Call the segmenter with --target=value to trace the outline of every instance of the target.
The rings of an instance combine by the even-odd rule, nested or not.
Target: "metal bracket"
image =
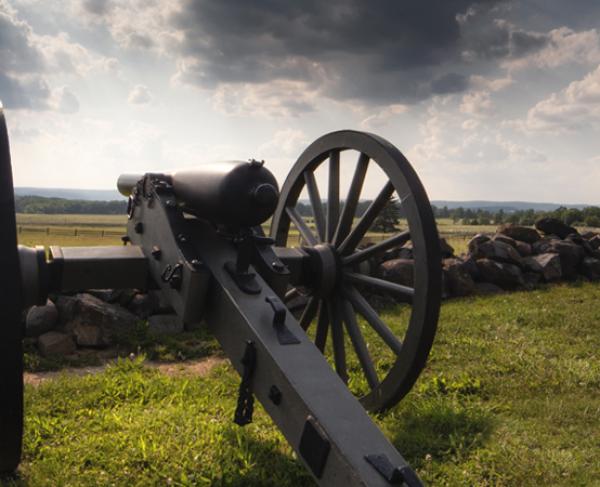
[[[282,345],[300,344],[300,340],[286,327],[285,322],[287,309],[280,299],[275,296],[267,296],[265,299],[271,306],[274,312],[273,325],[277,334],[278,341]]]
[[[258,294],[261,292],[261,288],[256,279],[256,275],[254,273],[246,271],[244,272],[240,272],[237,267],[236,263],[232,261],[229,261],[224,264],[224,267],[241,291],[250,294]]]
[[[410,487],[423,487],[423,485],[419,478],[409,466],[399,467],[393,465],[385,454],[373,454],[365,456],[365,459],[392,485],[400,485],[403,483]]]
[[[243,372],[239,390],[238,402],[234,417],[234,422],[240,426],[244,426],[252,422],[253,409],[254,403],[254,397],[251,386],[251,382],[254,372],[256,364],[256,349],[253,341],[247,341],[245,350],[241,362],[243,365]]]
[[[323,475],[323,471],[327,461],[331,447],[329,439],[321,426],[313,416],[309,415],[305,423],[299,446],[299,451],[305,461],[312,471],[315,476],[320,479]]]

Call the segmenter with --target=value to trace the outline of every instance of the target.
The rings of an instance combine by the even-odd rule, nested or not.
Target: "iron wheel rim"
[[[329,160],[331,178],[332,156],[338,160],[337,178],[339,187],[339,152],[351,150],[359,154],[358,168],[361,157],[367,157],[381,168],[401,200],[408,224],[414,255],[414,291],[411,314],[406,333],[402,341],[402,354],[396,354],[396,361],[387,374],[370,392],[359,399],[367,410],[375,412],[383,411],[397,404],[411,389],[426,363],[436,332],[441,296],[441,262],[438,233],[428,197],[418,177],[410,164],[398,149],[381,137],[363,132],[344,130],[325,135],[317,140],[304,151],[293,167],[282,188],[280,200],[272,221],[271,236],[278,246],[286,246],[292,221],[287,207],[294,208],[304,187],[310,184],[311,175],[322,164]],[[326,222],[324,231],[321,224],[317,221],[316,239],[320,241],[326,232],[326,239],[338,237],[337,245],[338,251],[344,242],[339,235],[330,235],[330,224]],[[345,284],[341,296],[336,296],[335,301],[344,303],[350,301]],[[328,181],[328,209],[330,196],[336,196]],[[345,217],[338,209],[337,224]],[[311,205],[315,207],[315,200],[311,196]],[[351,320],[346,308],[346,313],[341,312]],[[356,310],[356,300],[351,307]],[[346,323],[346,334],[350,329]],[[357,225],[351,226],[350,233]],[[331,315],[329,321],[333,323]]]

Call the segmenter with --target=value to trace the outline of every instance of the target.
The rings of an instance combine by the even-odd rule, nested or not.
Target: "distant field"
[[[20,228],[19,235],[19,243],[26,245],[50,245],[73,246],[116,245],[121,243],[120,236],[125,234],[125,230],[127,219],[126,215],[87,215],[17,214],[17,224]],[[478,233],[494,233],[498,225],[465,225],[453,223],[452,219],[437,219],[438,232],[454,248],[456,255],[467,252],[467,243],[472,236]],[[374,242],[378,242],[388,237],[387,233],[367,233],[366,240]],[[300,243],[298,232],[293,228],[290,232],[290,245],[294,246]],[[306,218],[309,227],[314,229],[314,222],[312,218]],[[264,233],[269,233],[270,226],[269,222],[263,225]],[[579,231],[599,231],[600,229],[584,227]],[[406,220],[401,220],[399,226],[402,230],[407,226]]]
[[[25,245],[43,245],[76,246],[117,245],[121,243],[120,236],[125,234],[125,230],[127,219],[126,215],[32,214],[17,214],[17,224],[19,228],[19,243]],[[475,226],[454,224],[451,219],[440,219],[437,224],[441,236],[445,237],[450,245],[454,247],[457,254],[466,252],[466,244],[471,236],[480,232],[494,232],[496,225],[481,225]],[[367,234],[366,240],[377,242],[386,238],[390,235],[372,232]],[[296,245],[300,242],[298,232],[293,229],[290,233],[290,245]],[[310,218],[306,218],[308,225],[314,229],[314,221]],[[268,235],[270,226],[268,223],[262,226]],[[401,219],[399,227],[406,228],[406,221]]]

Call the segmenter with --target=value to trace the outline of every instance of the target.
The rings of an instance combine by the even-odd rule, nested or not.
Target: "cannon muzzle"
[[[178,203],[183,206],[185,211],[211,222],[228,226],[249,227],[261,224],[273,215],[279,196],[278,184],[272,173],[264,167],[262,162],[252,160],[248,162],[242,161],[231,161],[203,164],[193,169],[181,170],[163,175],[172,184],[174,193]],[[137,184],[146,175],[138,174],[123,174],[118,178],[117,187],[121,194],[130,196]]]

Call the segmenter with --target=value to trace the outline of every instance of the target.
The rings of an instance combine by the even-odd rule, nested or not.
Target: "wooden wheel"
[[[4,116],[0,107],[0,229],[0,267],[2,271],[2,279],[0,279],[0,476],[14,472],[20,462],[23,425],[23,373],[22,350],[22,330],[20,325],[21,303],[21,282],[17,246],[13,183],[8,138]]]
[[[441,262],[437,229],[428,198],[416,174],[407,160],[392,144],[375,135],[354,131],[338,131],[321,137],[306,149],[293,167],[283,186],[279,203],[273,218],[271,234],[277,246],[287,246],[292,240],[291,227],[295,227],[304,243],[302,247],[310,256],[311,270],[301,284],[290,290],[289,297],[305,292],[309,298],[300,318],[300,324],[314,339],[316,346],[330,359],[338,374],[360,399],[366,410],[379,411],[392,407],[408,393],[425,365],[436,331],[441,295]],[[413,266],[413,286],[396,284],[376,277],[371,261],[390,249],[404,244],[412,240]],[[371,227],[395,193],[398,198],[409,228],[391,235],[369,247],[360,248]],[[408,304],[399,316],[380,316],[368,298],[374,293],[393,295]],[[379,191],[366,210],[357,218],[357,210],[367,175],[375,165],[379,167]],[[314,219],[314,230],[299,210],[298,203],[303,191],[307,194]],[[315,174],[318,170],[327,172],[326,202],[322,201]],[[342,193],[340,182],[352,167],[352,161],[356,161],[354,172],[346,192]]]

